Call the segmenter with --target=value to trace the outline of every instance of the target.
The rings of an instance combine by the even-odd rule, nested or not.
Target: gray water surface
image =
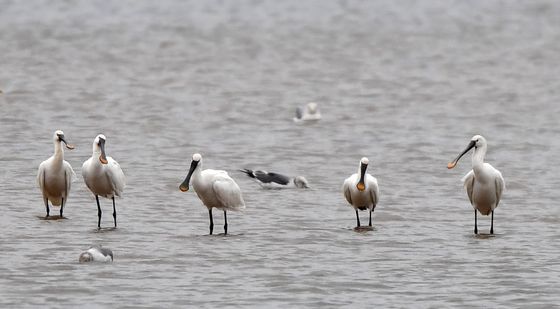
[[[30,1],[0,1],[0,175],[0,307],[236,307],[388,307],[429,308],[456,307],[550,308],[560,303],[560,209],[558,204],[560,87],[560,3],[553,1]],[[453,171],[445,167],[467,144],[473,134],[483,134],[490,144],[486,161],[502,171],[508,187],[495,214],[495,236],[473,236],[473,211],[459,179],[470,169],[470,156],[465,157]],[[208,214],[194,192],[181,193],[177,188],[186,175],[193,152],[203,153],[205,168],[226,169],[241,187],[247,206],[245,212],[228,214],[230,236],[208,235]],[[35,179],[38,165],[52,154],[52,133],[61,128],[77,149],[64,152],[77,174],[65,212],[66,220],[40,220],[45,211]],[[98,232],[96,202],[81,178],[81,164],[91,156],[91,142],[100,131],[107,135],[106,152],[120,163],[128,179],[123,198],[117,201],[119,227],[112,230],[111,200],[102,199],[104,229]],[[355,232],[355,212],[348,207],[340,189],[344,179],[357,171],[361,156],[370,158],[370,172],[379,180],[381,197],[374,215],[374,231]],[[264,190],[241,173],[238,168],[254,168],[307,177],[312,188],[308,190]],[[114,249],[114,264],[79,265],[78,254],[94,243]],[[296,107],[311,101],[318,102],[324,117],[313,125],[296,125],[291,121]],[[479,230],[488,234],[490,218],[479,216]],[[215,210],[215,232],[222,233],[223,215]]]

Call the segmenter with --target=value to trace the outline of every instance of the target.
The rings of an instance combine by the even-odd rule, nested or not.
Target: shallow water
[[[558,177],[559,125],[560,4],[553,1],[478,1],[461,2],[435,1],[234,1],[96,1],[0,1],[0,108],[0,180],[1,229],[0,254],[0,307],[57,306],[192,307],[336,307],[349,306],[416,307],[549,307],[560,302]],[[473,236],[473,213],[459,179],[471,168],[468,156],[453,171],[445,168],[477,132],[486,136],[490,145],[487,160],[504,173],[507,189],[495,216],[495,236],[488,235],[490,218],[479,216],[480,236]],[[203,154],[205,168],[227,169],[242,189],[248,209],[228,215],[230,236],[208,235],[208,214],[194,192],[183,193],[178,190],[195,151]],[[64,152],[77,174],[65,212],[66,220],[40,220],[45,212],[35,180],[38,164],[52,154],[52,133],[60,127],[77,149]],[[112,229],[111,200],[102,199],[104,229],[98,231],[95,201],[81,179],[81,165],[91,154],[91,142],[100,131],[107,136],[106,152],[122,165],[128,180],[123,199],[117,200],[118,228]],[[356,171],[361,156],[370,157],[370,171],[380,182],[381,198],[374,215],[374,229],[355,231],[355,214],[345,201],[340,189],[343,179]],[[304,175],[313,187],[308,190],[263,190],[240,172],[238,168],[260,168],[292,175]],[[114,264],[80,265],[77,256],[93,243],[114,249]],[[310,101],[318,102],[324,117],[314,125],[296,125],[291,121],[296,107]],[[215,233],[222,233],[223,216],[215,210]]]

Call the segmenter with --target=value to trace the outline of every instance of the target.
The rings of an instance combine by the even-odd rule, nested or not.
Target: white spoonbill
[[[115,196],[120,197],[123,192],[125,185],[125,176],[119,164],[111,157],[106,157],[105,148],[106,137],[102,134],[98,134],[94,140],[93,145],[93,152],[92,157],[85,161],[82,167],[82,175],[87,186],[95,196],[98,209],[98,229],[100,226],[102,213],[99,201],[99,196],[112,199],[113,205],[113,210],[114,226],[117,227],[115,201]]]
[[[213,223],[212,208],[217,208],[224,211],[224,234],[227,234],[227,210],[237,211],[245,208],[245,204],[239,187],[234,180],[230,177],[226,171],[220,170],[214,170],[210,169],[202,170],[202,156],[196,152],[192,157],[191,165],[188,173],[185,179],[179,187],[181,191],[185,192],[189,190],[189,185],[192,176],[192,184],[195,191],[199,198],[208,209],[210,221],[210,236],[213,232]]]
[[[300,107],[299,106],[296,110],[296,116],[293,120],[295,121],[293,122],[310,121],[317,121],[321,119],[321,114],[318,108],[318,107],[317,103],[311,102],[306,105],[305,110]]]
[[[79,263],[94,262],[100,262],[104,263],[109,262],[113,262],[113,253],[111,249],[105,248],[101,246],[91,246],[88,250],[81,253],[79,257]]]
[[[68,198],[71,187],[72,178],[76,176],[70,164],[64,160],[64,152],[61,143],[63,142],[68,149],[74,149],[74,146],[67,143],[63,131],[58,130],[53,134],[54,150],[54,155],[40,164],[38,170],[37,181],[42,192],[43,198],[47,213],[46,217],[49,217],[50,213],[48,201],[50,200],[53,206],[60,206],[60,217],[63,217],[63,210]]]
[[[475,222],[474,233],[478,234],[477,223],[477,210],[483,215],[491,215],[491,223],[490,234],[493,234],[493,224],[494,210],[499,204],[502,194],[505,189],[505,182],[501,173],[490,164],[483,162],[487,151],[487,141],[482,135],[474,135],[466,149],[454,160],[447,165],[448,170],[454,168],[461,157],[471,149],[475,148],[472,158],[472,170],[462,178],[465,187],[470,201],[474,209],[475,217]]]
[[[268,172],[260,170],[241,169],[240,171],[245,173],[248,176],[253,179],[263,187],[268,189],[285,188],[293,187],[300,188],[309,188],[308,181],[302,176],[297,176],[292,178],[282,174],[272,172]]]
[[[360,160],[360,166],[358,172],[347,178],[344,182],[342,188],[344,195],[349,204],[355,209],[357,221],[357,227],[360,227],[360,222],[358,210],[364,210],[369,209],[369,226],[372,226],[372,214],[378,202],[379,194],[378,182],[376,178],[366,172],[369,162],[368,158],[364,157]]]

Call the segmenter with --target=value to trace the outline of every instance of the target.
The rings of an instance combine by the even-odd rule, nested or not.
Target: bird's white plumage
[[[362,165],[370,162],[367,158],[362,158],[360,161],[360,166],[357,173],[353,174],[344,181],[342,188],[345,197],[351,207],[362,210],[368,209],[373,210],[378,203],[379,191],[377,179],[368,173],[365,173],[364,180],[365,189],[361,192],[358,188],[358,184],[360,180]]]
[[[484,162],[484,160],[487,150],[487,143],[484,137],[477,135],[472,138],[475,143],[475,149],[472,156],[472,165],[473,169],[466,174],[462,179],[463,183],[472,206],[476,209],[483,215],[489,215],[498,205],[501,199],[502,194],[505,189],[505,182],[501,172],[489,164]]]
[[[239,187],[235,181],[224,170],[216,170],[210,169],[202,170],[202,155],[195,153],[188,173],[185,179],[178,188],[184,192],[188,191],[191,182],[198,197],[207,208],[209,213],[210,225],[210,236],[213,232],[213,220],[212,209],[217,208],[224,211],[224,235],[227,235],[227,211],[232,210],[237,211],[245,208],[245,204]]]
[[[320,111],[319,111],[317,103],[311,102],[306,105],[305,109],[298,108],[296,115],[293,120],[296,122],[309,121],[316,121],[321,119],[322,117]]]
[[[100,138],[105,139],[104,135],[98,135],[94,141],[93,146],[93,152],[92,157],[85,161],[82,167],[82,174],[84,181],[93,194],[109,198],[116,196],[120,197],[122,194],[126,184],[126,178],[119,164],[111,157],[106,157],[108,164],[104,164],[100,161],[101,151],[99,144]]]
[[[202,170],[202,162],[200,162],[194,172],[192,178],[192,185],[197,195],[207,208],[216,208],[224,210],[241,210],[245,208],[245,204],[239,187],[235,181],[230,177],[226,171],[209,169]]]
[[[63,198],[65,205],[71,188],[71,183],[76,176],[70,164],[64,160],[64,152],[61,141],[58,137],[65,134],[59,130],[54,133],[53,139],[54,143],[54,154],[48,159],[44,161],[39,165],[37,177],[37,182],[41,190],[45,203],[50,200],[53,206],[61,206]]]
[[[379,192],[377,179],[370,174],[366,174],[364,180],[365,186],[365,190],[363,191],[358,190],[357,185],[359,181],[360,177],[359,173],[356,173],[347,178],[344,182],[342,188],[345,197],[351,207],[362,210],[375,208],[378,202]]]
[[[81,262],[98,262],[102,263],[113,262],[113,260],[112,251],[108,249],[99,247],[97,246],[92,246],[87,250],[81,253],[79,260]]]

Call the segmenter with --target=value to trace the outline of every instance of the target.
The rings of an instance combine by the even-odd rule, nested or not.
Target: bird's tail
[[[243,172],[244,173],[248,176],[252,178],[255,178],[255,175],[253,171],[249,169],[240,169],[239,171]]]
[[[297,107],[296,110],[296,117],[294,118],[298,119],[302,119],[303,115],[303,109],[301,107]]]

